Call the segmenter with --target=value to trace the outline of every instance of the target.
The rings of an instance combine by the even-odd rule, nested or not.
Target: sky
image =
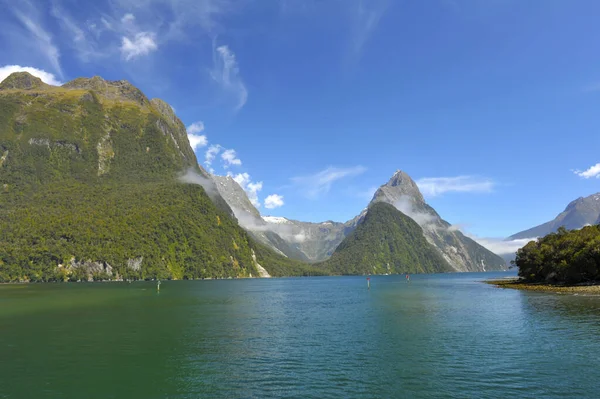
[[[49,84],[60,84],[78,77],[99,75],[108,80],[126,79],[153,98],[158,97],[170,103],[186,126],[200,165],[214,173],[234,175],[263,214],[308,221],[348,221],[366,207],[376,188],[387,181],[396,170],[403,170],[416,180],[426,199],[443,218],[481,240],[505,237],[555,218],[571,200],[600,191],[600,53],[599,1],[543,0],[534,1],[502,0],[118,0],[87,2],[71,0],[0,0],[0,80],[15,70],[30,70]]]

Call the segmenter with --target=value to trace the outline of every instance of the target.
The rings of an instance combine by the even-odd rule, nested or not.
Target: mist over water
[[[366,398],[500,398],[504,397],[549,398],[596,398],[600,371],[600,297],[562,295],[499,289],[479,281],[508,273],[461,273],[438,275],[413,275],[409,284],[402,276],[372,276],[369,291],[364,277],[338,277],[213,281],[164,281],[158,294],[154,283],[49,284],[0,286],[0,398],[219,398],[242,397]]]

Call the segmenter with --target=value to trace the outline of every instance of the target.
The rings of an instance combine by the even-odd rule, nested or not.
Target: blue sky
[[[365,0],[152,0],[80,2],[72,0],[0,2],[0,73],[7,73],[17,66],[32,68],[49,83],[65,82],[77,77],[99,75],[109,80],[127,79],[151,97],[159,97],[170,103],[192,133],[199,162],[219,174],[233,173],[261,206],[262,213],[310,221],[351,219],[365,207],[375,188],[386,182],[397,169],[404,170],[419,183],[429,203],[448,221],[479,237],[504,237],[554,218],[571,200],[600,191],[600,152],[600,29],[598,25],[599,1],[433,0],[423,1]],[[206,164],[207,152],[215,157]]]

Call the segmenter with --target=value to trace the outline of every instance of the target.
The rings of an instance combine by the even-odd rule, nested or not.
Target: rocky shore
[[[511,279],[493,280],[488,280],[484,282],[500,288],[517,289],[523,290],[540,291],[560,293],[582,294],[593,295],[600,295],[600,282],[596,282],[588,284],[573,285],[538,283],[527,283],[517,278],[509,278]]]

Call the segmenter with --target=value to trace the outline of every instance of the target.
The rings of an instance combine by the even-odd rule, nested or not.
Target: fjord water
[[[325,277],[259,280],[190,281],[163,282],[158,294],[154,282],[124,283],[17,285],[0,286],[0,398],[249,398],[253,397],[352,398],[497,398],[501,397],[552,398],[596,398],[600,371],[600,297],[563,295],[502,289],[485,284],[480,280],[507,274],[470,273],[414,276],[408,284],[402,276],[373,276],[369,291],[364,277]]]

